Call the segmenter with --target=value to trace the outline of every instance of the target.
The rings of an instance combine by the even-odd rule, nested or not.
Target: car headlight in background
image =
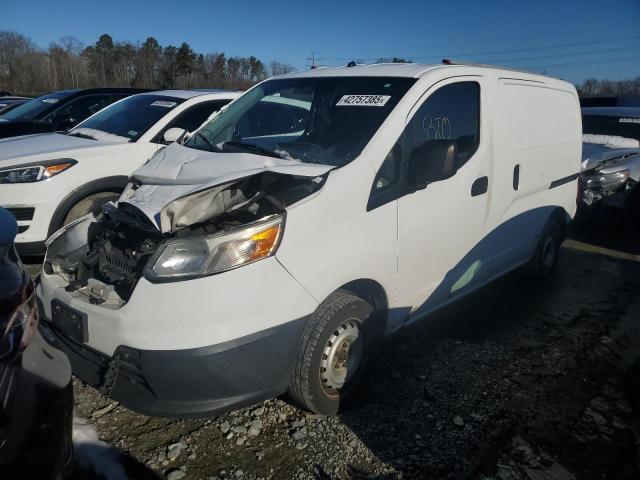
[[[0,184],[6,184],[29,183],[46,180],[70,168],[77,163],[74,159],[61,159],[59,160],[47,161],[37,164],[21,167],[13,167],[0,170]]]
[[[230,270],[259,260],[273,255],[277,249],[282,235],[284,216],[279,216],[269,220],[230,231],[208,236],[194,236],[170,241],[162,245],[145,270],[145,276],[153,281],[175,280],[205,276]]]

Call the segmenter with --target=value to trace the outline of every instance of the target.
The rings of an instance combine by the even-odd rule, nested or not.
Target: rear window
[[[612,136],[616,136],[640,140],[640,118],[636,117],[626,117],[603,115],[583,115],[582,119],[583,129],[583,133],[588,134],[592,134]]]

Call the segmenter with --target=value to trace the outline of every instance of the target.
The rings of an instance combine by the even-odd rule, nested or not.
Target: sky
[[[156,0],[152,2],[113,0],[99,2],[70,0],[52,3],[44,0],[0,0],[0,30],[12,30],[30,37],[37,45],[44,47],[63,36],[74,36],[86,45],[93,44],[102,33],[108,33],[117,41],[143,42],[149,36],[155,37],[162,45],[188,43],[198,53],[223,52],[228,56],[255,56],[267,63],[273,60],[293,65],[297,70],[306,68],[313,51],[319,65],[344,65],[351,60],[369,62],[381,57],[400,57],[423,63],[438,63],[443,58],[509,66],[548,74],[576,83],[590,77],[618,80],[640,76],[640,0],[511,0],[491,0],[365,1],[246,0],[238,2]]]

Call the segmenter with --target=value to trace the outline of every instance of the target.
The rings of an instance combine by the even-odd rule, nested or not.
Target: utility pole
[[[311,56],[306,58],[307,62],[309,62],[306,66],[312,69],[314,69],[318,67],[317,63],[316,62],[322,59],[316,57],[316,52],[311,50],[310,54]]]

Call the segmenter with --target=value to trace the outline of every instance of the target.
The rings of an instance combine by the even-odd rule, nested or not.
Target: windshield
[[[32,121],[39,117],[43,113],[54,107],[57,104],[63,99],[69,96],[74,92],[71,91],[64,91],[42,96],[27,102],[6,112],[0,116],[1,119],[9,121]]]
[[[600,135],[615,136],[633,139],[640,140],[640,118],[636,117],[607,116],[605,115],[583,115],[582,119],[583,127],[583,133]]]
[[[131,96],[121,101],[108,106],[69,131],[69,135],[93,138],[103,140],[115,140],[119,138],[124,141],[136,141],[152,126],[184,100],[180,98],[167,96],[143,94]]]
[[[343,166],[357,157],[399,101],[416,80],[411,78],[361,77],[316,77],[275,80],[268,81],[249,91],[208,123],[186,143],[188,147],[212,151],[245,152],[336,166]]]

